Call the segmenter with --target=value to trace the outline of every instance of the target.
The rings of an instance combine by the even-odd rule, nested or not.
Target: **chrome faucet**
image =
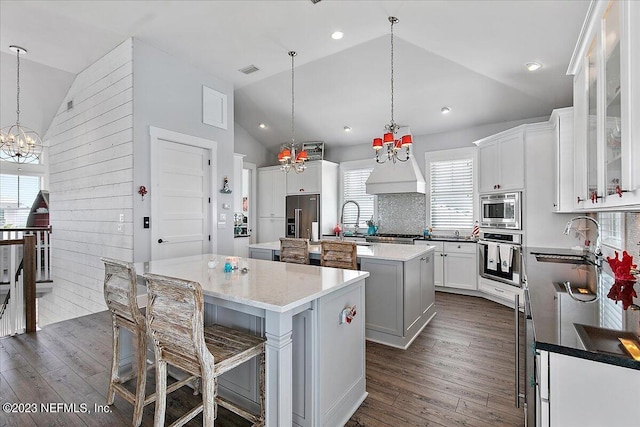
[[[360,212],[360,207],[358,203],[356,201],[352,200],[348,200],[343,203],[341,211],[340,222],[341,226],[341,233],[340,237],[344,239],[344,210],[345,206],[349,203],[352,203],[356,205],[357,209],[357,217],[354,229],[355,229],[355,233],[357,233],[359,228]]]
[[[601,266],[602,255],[601,242],[601,228],[599,222],[593,218],[588,216],[578,216],[571,219],[567,224],[564,231],[564,235],[569,235],[574,221],[583,219],[591,221],[596,225],[596,244],[595,249],[593,253],[595,256],[595,263],[597,267]]]

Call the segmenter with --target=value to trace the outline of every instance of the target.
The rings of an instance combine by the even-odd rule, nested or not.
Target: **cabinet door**
[[[268,217],[272,215],[273,211],[273,197],[272,193],[273,187],[273,178],[274,176],[273,171],[265,170],[258,170],[257,188],[258,208],[258,217]]]
[[[320,193],[321,189],[321,161],[309,162],[306,165],[306,169],[301,173],[295,173],[293,170],[286,174],[286,190],[288,195],[307,194],[313,194]]]
[[[434,252],[428,254],[421,259],[421,306],[423,315],[432,307],[435,302],[434,273]]]
[[[278,241],[280,237],[285,237],[285,222],[284,218],[259,218],[258,221],[259,230],[258,231],[258,243],[263,243],[267,242]]]
[[[421,317],[423,311],[421,305],[421,263],[424,262],[421,258],[415,258],[404,263],[404,326],[405,336],[410,334],[411,329]]]
[[[363,257],[361,264],[361,269],[371,274],[366,280],[365,304],[366,308],[366,329],[397,336],[403,336],[403,272],[403,263],[396,261],[375,260]]]
[[[491,192],[497,190],[498,180],[498,160],[499,162],[497,141],[495,142],[490,142],[483,144],[479,147],[479,192]]]
[[[286,175],[280,170],[275,170],[271,180],[272,186],[270,191],[271,199],[271,210],[270,215],[274,217],[283,218],[285,217]]]
[[[499,183],[499,190],[507,190],[520,189],[524,188],[524,145],[523,134],[520,132],[515,135],[500,140],[499,145]]]
[[[445,286],[448,287],[462,289],[477,289],[477,278],[476,255],[475,253],[464,253],[448,252],[445,257],[444,266]]]

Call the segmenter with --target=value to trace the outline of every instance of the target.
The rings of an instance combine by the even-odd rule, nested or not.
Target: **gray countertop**
[[[605,259],[600,274],[596,274],[596,268],[591,265],[578,265],[537,261],[533,253],[578,254],[580,252],[551,248],[525,248],[525,265],[531,303],[531,308],[535,334],[536,348],[640,370],[640,363],[627,356],[584,350],[578,339],[575,324],[581,324],[601,328],[632,332],[636,336],[640,335],[640,311],[623,310],[621,302],[616,303],[606,296],[614,282],[613,275]],[[562,283],[570,280],[573,289],[586,288],[593,293],[597,290],[600,295],[599,301],[589,304],[573,301]],[[581,298],[590,299],[593,297],[588,295]]]

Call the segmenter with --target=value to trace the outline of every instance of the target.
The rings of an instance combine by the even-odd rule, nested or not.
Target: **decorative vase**
[[[368,226],[368,235],[372,235],[376,234],[377,230],[377,227],[373,225],[369,225],[371,226]]]

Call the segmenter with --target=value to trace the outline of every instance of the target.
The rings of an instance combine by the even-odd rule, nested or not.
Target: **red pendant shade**
[[[412,136],[409,134],[402,136],[401,141],[401,146],[404,147],[412,145]]]
[[[373,141],[373,149],[377,151],[383,148],[383,142],[382,138],[374,138]]]
[[[296,162],[302,162],[308,160],[308,156],[306,150],[302,150],[296,157]]]
[[[388,132],[390,133],[385,133],[383,137],[383,142],[386,143],[390,143],[394,142],[394,137],[393,133],[392,133]]]

